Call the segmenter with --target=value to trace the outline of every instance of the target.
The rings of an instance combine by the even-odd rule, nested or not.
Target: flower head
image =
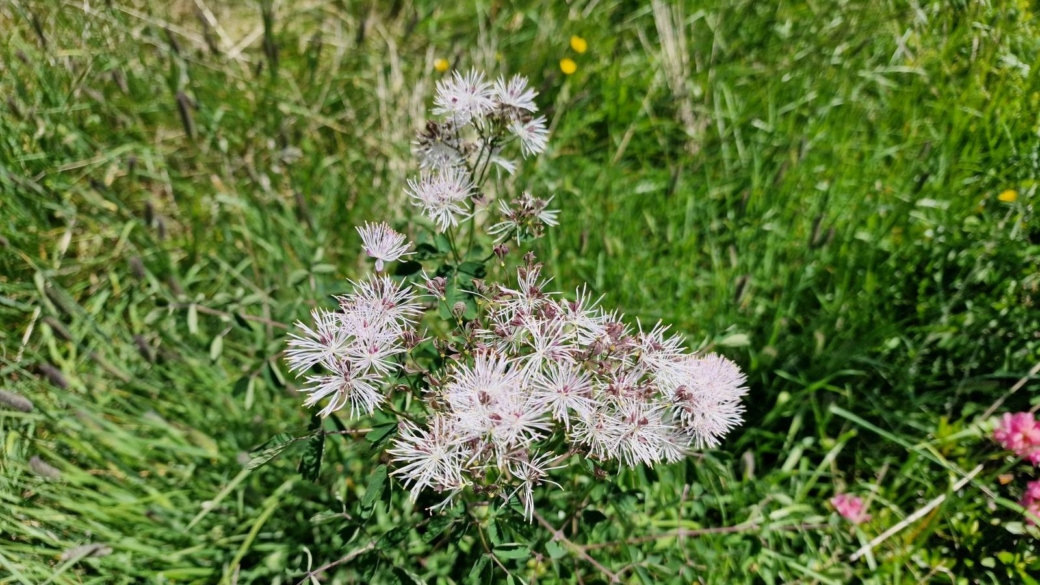
[[[1004,413],[1000,423],[994,431],[994,439],[1004,448],[1013,452],[1020,457],[1026,459],[1035,465],[1040,464],[1040,426],[1032,413],[1026,412],[1018,413]]]
[[[1018,192],[1014,189],[1010,189],[1002,192],[997,197],[999,201],[1007,203],[1013,203],[1017,200],[1018,196]]]
[[[840,515],[854,524],[859,524],[871,520],[871,515],[865,513],[865,509],[864,504],[861,498],[847,494],[837,494],[829,500]]]
[[[570,45],[573,50],[578,53],[583,54],[587,49],[587,42],[584,38],[575,35],[570,38]]]
[[[566,430],[570,429],[572,417],[579,420],[591,415],[598,403],[592,399],[592,387],[590,374],[567,362],[551,364],[531,381],[536,397],[551,413],[554,420],[563,421]]]
[[[542,153],[545,149],[548,141],[548,130],[545,125],[546,119],[540,116],[536,118],[529,118],[525,120],[515,120],[509,124],[509,131],[519,139],[521,148],[522,155],[525,157]]]
[[[566,75],[571,75],[576,72],[577,68],[575,61],[569,58],[565,58],[560,61],[560,68],[562,72]]]
[[[385,262],[392,262],[413,253],[407,251],[408,247],[405,236],[393,230],[389,225],[384,222],[377,224],[370,224],[366,222],[364,226],[356,228],[362,239],[363,248],[368,256],[376,259],[375,265],[377,272],[382,272]]]
[[[444,169],[436,173],[423,173],[418,180],[409,180],[407,193],[413,204],[419,207],[426,216],[437,224],[438,231],[442,232],[457,224],[469,214],[463,204],[475,190],[467,170],[458,167]]]
[[[449,78],[437,82],[433,113],[447,116],[450,120],[460,125],[465,125],[475,118],[483,116],[492,111],[494,103],[491,97],[491,85],[485,81],[484,74],[473,69],[463,75],[457,71]]]
[[[315,308],[311,314],[314,324],[314,330],[301,322],[295,323],[301,333],[290,333],[289,348],[286,353],[291,372],[302,373],[320,364],[329,369],[335,367],[346,346],[349,342],[349,332],[341,326],[341,314]]]
[[[309,395],[303,406],[311,407],[327,397],[331,399],[319,413],[322,418],[348,405],[351,418],[372,413],[378,405],[384,401],[385,397],[379,390],[380,377],[366,373],[361,373],[350,366],[349,361],[343,361],[333,375],[315,376],[307,376],[305,385],[299,391]]]
[[[507,83],[504,79],[496,80],[491,94],[501,107],[511,113],[518,113],[522,111],[533,113],[537,111],[537,107],[533,101],[538,93],[528,87],[526,78],[515,74]]]
[[[446,417],[434,415],[428,422],[428,430],[419,427],[410,421],[401,421],[398,437],[393,440],[391,448],[387,451],[391,457],[392,461],[401,465],[391,473],[401,478],[406,485],[410,485],[411,498],[414,501],[425,487],[430,487],[440,492],[447,490],[459,489],[465,485],[462,476],[465,455],[451,420]]]
[[[1026,490],[1018,504],[1026,508],[1027,513],[1027,523],[1031,525],[1036,525],[1040,520],[1040,480],[1028,482]]]
[[[689,357],[657,370],[658,383],[671,390],[671,397],[679,419],[698,447],[706,446],[715,447],[726,434],[741,423],[744,410],[741,399],[746,393],[745,376],[734,362],[716,354],[709,354],[701,358]]]

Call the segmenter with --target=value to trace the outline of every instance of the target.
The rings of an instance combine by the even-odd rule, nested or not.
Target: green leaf
[[[213,339],[210,345],[209,352],[209,356],[211,361],[216,361],[220,356],[222,352],[223,346],[223,335],[216,335]]]
[[[478,309],[476,303],[472,297],[467,297],[464,301],[466,308],[465,312],[463,313],[462,318],[468,320],[472,320],[476,318],[478,314]]]
[[[362,517],[366,518],[370,516],[375,504],[384,492],[386,486],[387,472],[387,465],[380,465],[374,472],[370,479],[361,502]]]
[[[195,335],[198,333],[198,312],[197,307],[194,303],[188,306],[187,326],[190,334]]]
[[[435,242],[436,248],[440,253],[445,254],[450,254],[451,250],[451,246],[449,238],[443,233],[438,233],[435,237]]]
[[[426,531],[422,534],[422,540],[428,544],[445,532],[451,525],[455,523],[455,518],[448,516],[439,516],[432,519],[429,524]]]
[[[253,382],[253,377],[249,375],[244,375],[236,381],[233,386],[232,395],[235,396],[244,396],[248,391],[249,387]]]
[[[305,280],[310,274],[308,271],[301,269],[296,269],[289,273],[287,279],[289,286],[294,286],[299,283]]]
[[[525,560],[530,557],[531,552],[529,548],[524,545],[511,544],[498,547],[497,545],[494,549],[494,553],[499,559],[520,560]]]
[[[399,262],[395,268],[394,273],[397,276],[410,276],[419,273],[422,269],[422,264],[415,261],[406,261],[402,262]]]
[[[460,273],[468,275],[475,278],[484,278],[486,275],[486,268],[483,263],[468,261],[458,265],[458,270]]]
[[[438,257],[441,255],[435,246],[429,243],[421,243],[416,246],[416,253],[415,257],[419,260],[428,259]]]
[[[244,329],[251,330],[252,326],[250,322],[240,313],[236,311],[232,314],[237,324]]]
[[[329,511],[325,511],[314,514],[308,521],[311,525],[319,525],[327,523],[331,521],[342,519],[344,518],[344,513],[330,510]]]
[[[324,263],[320,264],[317,264],[311,267],[311,272],[314,274],[323,274],[334,273],[336,270],[336,266],[331,264]]]
[[[489,559],[486,555],[482,555],[480,558],[470,571],[467,578],[467,582],[476,584],[483,583],[480,579],[481,575],[489,563]]]
[[[380,424],[374,426],[372,430],[367,433],[365,437],[367,441],[374,445],[378,445],[390,437],[393,432],[397,430],[398,424],[395,422],[388,422]]]
[[[381,538],[383,543],[389,547],[393,548],[405,541],[409,535],[412,529],[412,525],[405,524],[405,525],[394,528],[385,533]]]
[[[323,418],[316,414],[312,416],[310,428],[314,434],[307,442],[307,446],[301,458],[298,470],[303,478],[313,482],[317,481],[319,476],[322,463],[326,434],[322,429]]]
[[[251,470],[256,469],[264,465],[276,457],[290,445],[298,439],[287,433],[280,433],[254,449],[250,453],[250,459],[245,468]]]
[[[255,376],[247,375],[240,378],[234,385],[232,393],[233,396],[244,396],[244,406],[246,410],[250,410],[255,399],[255,392],[256,380]]]
[[[394,575],[401,584],[410,583],[414,583],[420,585],[425,585],[426,583],[423,579],[414,573],[400,566],[394,566],[393,571]]]
[[[498,529],[497,525],[493,518],[488,520],[486,529],[489,539],[493,545],[497,546],[503,543],[502,542]]]
[[[726,347],[744,347],[750,345],[750,337],[744,333],[734,333],[717,342],[717,344]]]
[[[591,527],[607,519],[607,517],[600,511],[593,509],[587,509],[582,511],[582,523]]]
[[[567,554],[567,549],[563,545],[558,542],[553,540],[546,543],[546,551],[550,557],[555,560],[562,558]]]
[[[286,381],[284,376],[278,367],[272,361],[268,361],[267,364],[269,373],[275,385],[282,388],[286,388]]]

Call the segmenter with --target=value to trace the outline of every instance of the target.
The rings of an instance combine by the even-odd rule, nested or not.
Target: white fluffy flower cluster
[[[493,164],[512,172],[514,164],[502,157],[503,148],[517,141],[524,157],[544,151],[547,133],[544,118],[536,117],[535,93],[520,76],[488,83],[480,73],[455,74],[438,84],[433,112],[445,119],[429,122],[414,144],[424,172],[408,184],[408,195],[443,235],[451,254],[432,279],[413,264],[397,271],[425,290],[426,302],[407,284],[383,274],[356,283],[334,311],[314,310],[312,327],[298,322],[286,355],[292,372],[305,377],[306,406],[326,401],[321,417],[345,408],[353,418],[370,414],[390,401],[392,388],[413,394],[393,396],[399,431],[387,451],[395,467],[393,474],[408,486],[414,500],[426,489],[446,494],[445,504],[465,488],[508,500],[517,496],[529,519],[533,513],[535,487],[547,482],[550,471],[578,456],[630,467],[683,460],[692,450],[716,446],[742,419],[746,377],[734,363],[719,355],[693,355],[660,323],[648,329],[626,325],[621,314],[604,310],[581,288],[572,301],[550,291],[532,254],[526,255],[515,285],[486,284],[484,266],[495,255],[503,266],[510,249],[500,242],[483,261],[473,245],[480,222],[470,223],[469,248],[459,251],[462,236],[452,229],[488,200],[482,189]],[[498,201],[499,221],[482,228],[502,240],[515,237],[518,244],[557,224],[557,212],[547,208],[551,199],[538,199],[525,192],[512,202]],[[384,223],[359,226],[364,251],[376,261],[376,272],[412,253],[407,238]],[[431,309],[445,318],[431,354],[414,329],[424,312]],[[420,265],[429,258],[429,249],[418,256]],[[481,267],[464,272],[465,264]]]
[[[545,117],[536,116],[535,91],[529,88],[527,80],[520,76],[488,82],[482,73],[472,70],[465,74],[457,72],[438,83],[432,113],[442,119],[428,121],[412,145],[422,170],[420,178],[408,181],[407,196],[442,233],[473,214],[474,207],[468,205],[478,183],[487,175],[492,164],[511,174],[516,170],[516,163],[504,155],[510,144],[518,143],[520,153],[524,158],[542,153],[547,146],[548,132]]]
[[[517,495],[531,517],[534,487],[547,481],[548,472],[572,453],[629,466],[679,461],[696,448],[713,447],[742,420],[745,376],[735,364],[719,355],[688,355],[679,336],[668,336],[661,323],[648,330],[624,325],[621,315],[603,310],[581,289],[572,301],[546,291],[539,264],[521,266],[515,288],[498,285],[488,288],[487,310],[465,328],[465,350],[448,358],[440,373],[431,372],[425,398],[425,425],[405,418],[388,452],[397,466],[393,473],[409,486],[413,499],[426,488],[451,494],[474,484],[506,498]],[[401,356],[419,340],[413,326],[424,309],[411,288],[383,275],[353,284],[355,292],[339,298],[339,311],[313,311],[314,329],[298,322],[299,334],[292,334],[287,353],[292,372],[303,373],[318,365],[329,373],[306,376],[307,407],[328,398],[322,417],[347,406],[352,417],[370,414],[385,401],[392,375],[401,368]],[[428,281],[424,287],[436,298],[439,284]],[[558,454],[552,446],[566,444],[568,452]]]
[[[290,370],[299,376],[319,365],[326,373],[319,375],[307,375],[301,392],[309,395],[305,403],[308,408],[328,397],[328,403],[319,413],[324,417],[348,405],[352,417],[371,413],[386,399],[383,389],[386,376],[400,367],[398,358],[415,339],[414,324],[423,310],[410,286],[396,282],[387,276],[373,276],[367,280],[351,283],[355,291],[348,295],[336,297],[340,307],[338,311],[312,310],[314,328],[297,321],[298,333],[291,334],[286,354]]]
[[[602,461],[613,460],[628,466],[679,461],[694,448],[712,447],[742,420],[745,376],[734,363],[718,355],[693,356],[685,352],[681,337],[667,335],[667,328],[659,324],[648,331],[627,327],[619,315],[602,310],[581,290],[572,302],[545,291],[538,264],[520,268],[517,288],[496,287],[483,323],[470,329],[473,358],[454,361],[445,379],[430,390],[427,402],[432,410],[425,427],[406,422],[389,452],[399,467],[393,472],[409,485],[414,498],[425,488],[451,493],[472,484],[493,485],[503,498],[518,494],[529,518],[533,510],[533,488],[546,480],[554,462],[576,452]],[[560,437],[570,450],[564,455],[550,450]]]

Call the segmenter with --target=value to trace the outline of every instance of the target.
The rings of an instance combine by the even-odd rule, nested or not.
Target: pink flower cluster
[[[1027,512],[1026,516],[1027,522],[1031,525],[1035,525],[1040,517],[1040,480],[1028,482],[1027,488],[1019,504],[1025,508]]]
[[[1000,424],[994,431],[994,439],[1003,447],[1035,465],[1040,465],[1040,426],[1032,413],[1026,412],[1018,413],[1005,413]]]
[[[871,515],[866,513],[864,504],[861,498],[847,494],[837,494],[829,500],[839,514],[854,524],[859,524],[871,520]]]
[[[999,425],[994,431],[994,439],[1004,448],[1015,453],[1019,457],[1035,465],[1040,465],[1040,425],[1031,412],[1004,413]],[[1028,482],[1024,495],[1018,503],[1027,510],[1026,521],[1031,525],[1037,524],[1040,517],[1040,480]]]

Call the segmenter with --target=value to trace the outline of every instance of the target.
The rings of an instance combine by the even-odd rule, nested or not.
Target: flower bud
[[[493,253],[498,257],[500,261],[504,261],[505,256],[509,254],[509,249],[506,245],[502,244],[496,244],[493,249]]]
[[[446,286],[446,279],[443,277],[435,277],[426,281],[424,285],[429,293],[442,299],[445,298]]]

